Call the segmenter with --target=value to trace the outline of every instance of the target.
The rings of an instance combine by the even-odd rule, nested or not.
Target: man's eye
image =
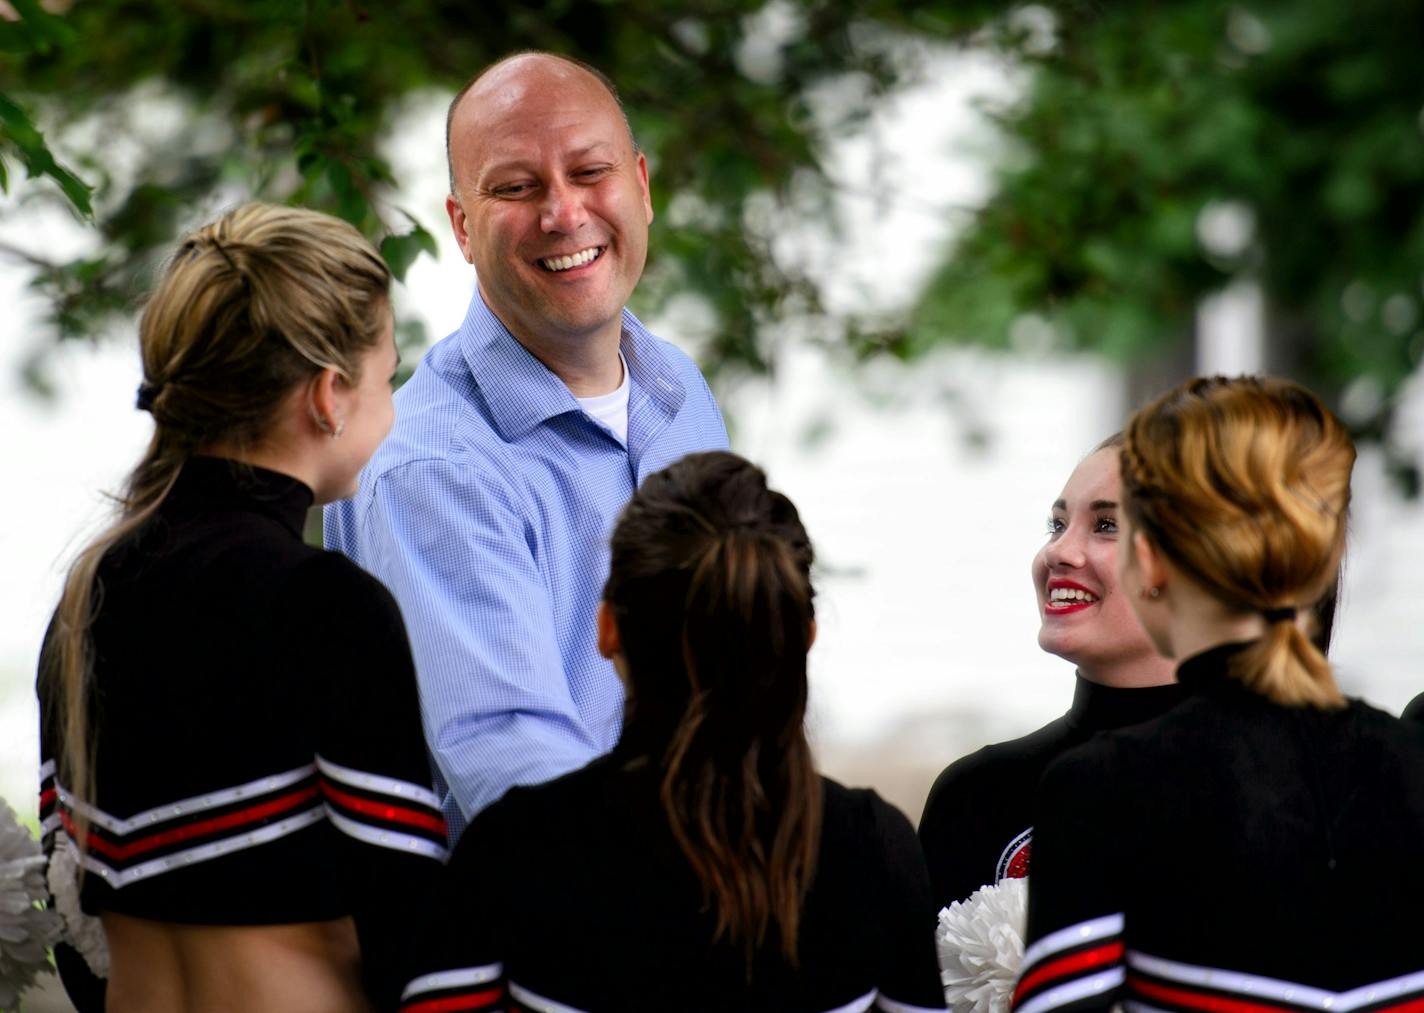
[[[532,184],[521,183],[503,185],[495,188],[493,192],[498,196],[503,197],[518,197],[523,195],[532,190]]]

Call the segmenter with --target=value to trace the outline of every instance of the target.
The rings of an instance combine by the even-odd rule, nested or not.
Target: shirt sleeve
[[[378,477],[364,515],[355,518],[363,565],[388,586],[402,606],[416,663],[425,733],[434,761],[467,819],[499,798],[511,785],[543,782],[586,764],[600,752],[596,737],[585,727],[570,692],[557,639],[551,590],[533,552],[533,527],[498,479],[442,460],[414,462]]]
[[[41,844],[47,860],[52,861],[56,847],[66,847],[67,836],[63,833],[58,798],[57,766],[63,751],[62,717],[57,711],[44,671],[53,658],[51,639],[54,634],[56,620],[52,619],[44,637],[36,686],[40,715],[39,819]],[[68,997],[78,1013],[101,1013],[105,1008],[107,981],[92,972],[78,951],[65,940],[59,940],[53,948],[55,968]],[[73,892],[72,903],[78,904],[79,883],[76,877],[69,886]],[[51,893],[49,904],[51,910],[59,910],[59,904]]]
[[[1002,812],[1017,801],[979,786],[986,778],[981,754],[974,754],[953,763],[939,775],[929,793],[918,830],[930,877],[936,909],[964,900],[980,888],[995,883],[996,862],[1012,836],[994,832],[1003,821]]]
[[[292,652],[304,669],[313,673],[311,701],[316,726],[315,761],[327,817],[334,830],[332,866],[351,905],[361,947],[363,978],[379,1009],[391,1007],[411,957],[409,937],[435,898],[436,879],[448,854],[445,828],[422,737],[413,666],[399,609],[385,588],[342,556],[325,553],[302,566],[289,585]]]
[[[885,1013],[941,1013],[946,1009],[934,939],[937,915],[924,858],[912,825],[900,811],[877,797],[872,795],[873,810],[884,862],[885,881],[881,896],[885,946],[875,1007]]]
[[[1117,801],[1124,765],[1114,761],[1103,738],[1066,754],[1051,765],[1040,784],[1035,815],[1033,865],[1029,881],[1029,906],[1025,953],[1011,1008],[1016,1013],[1109,1010],[1120,997],[1125,980],[1125,885],[1132,879],[1122,853],[1129,845],[1122,827],[1126,804]]]

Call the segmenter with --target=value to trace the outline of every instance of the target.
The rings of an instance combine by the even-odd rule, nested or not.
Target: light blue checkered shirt
[[[630,377],[627,446],[580,408],[568,388],[509,334],[476,292],[461,328],[431,348],[396,397],[396,425],[362,474],[358,494],[325,510],[326,541],[382,580],[397,597],[407,626],[418,673],[423,721],[453,845],[470,817],[515,785],[544,781],[581,766],[613,747],[620,732],[624,696],[615,671],[596,651],[595,613],[607,572],[608,542],[617,515],[642,479],[692,451],[727,447],[727,433],[710,390],[689,357],[652,335],[625,309],[621,347]]]

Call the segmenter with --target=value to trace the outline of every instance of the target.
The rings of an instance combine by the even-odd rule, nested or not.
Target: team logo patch
[[[1003,851],[997,863],[995,879],[996,884],[1006,879],[1026,878],[1029,873],[1032,827],[1029,827],[1016,836]]]

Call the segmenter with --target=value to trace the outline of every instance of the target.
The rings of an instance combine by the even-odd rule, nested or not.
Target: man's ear
[[[606,601],[600,601],[597,612],[597,648],[601,656],[610,660],[622,654],[621,637],[611,608]]]
[[[638,152],[636,163],[636,171],[644,204],[647,225],[654,221],[654,212],[651,202],[648,172],[646,158],[643,152]]]
[[[466,229],[466,216],[462,206],[454,194],[448,194],[445,204],[452,231],[466,262],[473,265],[473,261],[469,245],[470,241]]]

